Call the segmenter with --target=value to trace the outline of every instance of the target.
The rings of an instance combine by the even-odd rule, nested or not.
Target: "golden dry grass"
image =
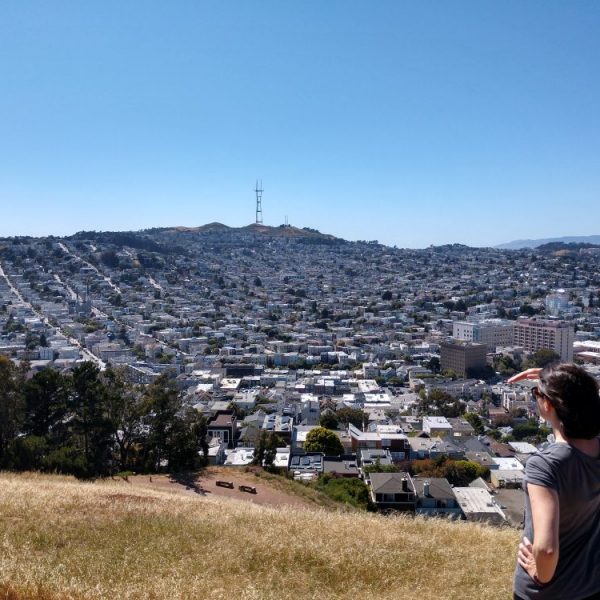
[[[354,599],[396,599],[405,595],[425,599],[508,599],[518,532],[475,525],[353,513],[334,513],[321,510],[281,510],[221,499],[191,497],[160,491],[132,488],[121,482],[81,483],[62,477],[0,474],[0,600],[163,599],[238,599],[245,600]]]

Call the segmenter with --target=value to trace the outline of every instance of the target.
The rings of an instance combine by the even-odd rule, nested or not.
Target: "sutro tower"
[[[262,205],[262,195],[263,191],[262,186],[262,179],[260,182],[260,185],[258,179],[256,182],[255,194],[256,192],[256,224],[263,224]]]

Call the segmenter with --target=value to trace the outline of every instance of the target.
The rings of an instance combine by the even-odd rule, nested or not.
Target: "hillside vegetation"
[[[425,599],[508,599],[518,532],[475,525],[353,513],[334,513],[321,510],[273,509],[236,501],[192,497],[133,487],[124,482],[81,483],[66,477],[0,474],[0,598],[13,600],[104,599],[163,599],[222,598],[291,600],[319,598],[386,599],[407,596]]]

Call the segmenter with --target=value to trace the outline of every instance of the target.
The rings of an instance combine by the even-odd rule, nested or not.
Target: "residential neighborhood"
[[[505,380],[523,367],[543,365],[556,360],[581,362],[596,378],[600,376],[600,246],[558,244],[533,249],[507,250],[450,245],[417,250],[392,248],[373,241],[348,242],[306,228],[253,226],[236,229],[215,223],[198,228],[159,229],[133,233],[81,232],[69,238],[7,238],[0,240],[0,353],[34,373],[50,368],[65,372],[89,360],[100,370],[117,367],[133,385],[148,385],[164,374],[173,379],[185,403],[207,419],[210,464],[240,468],[256,462],[257,449],[266,434],[278,447],[268,464],[303,482],[321,477],[358,478],[367,485],[371,504],[378,509],[520,525],[524,465],[551,432],[538,417],[529,384],[508,385]],[[333,454],[304,447],[312,432],[323,427],[337,436],[341,450]],[[446,462],[474,465],[469,476],[444,477]]]

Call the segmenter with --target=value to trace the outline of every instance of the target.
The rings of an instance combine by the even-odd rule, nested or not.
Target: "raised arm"
[[[533,484],[526,484],[531,505],[534,537],[533,544],[525,537],[519,546],[518,561],[533,579],[543,583],[549,582],[554,575],[558,561],[559,555],[559,504],[557,492],[549,488]]]
[[[535,380],[539,379],[539,373],[543,370],[540,368],[530,368],[519,373],[509,378],[507,381],[509,384],[524,380]]]

